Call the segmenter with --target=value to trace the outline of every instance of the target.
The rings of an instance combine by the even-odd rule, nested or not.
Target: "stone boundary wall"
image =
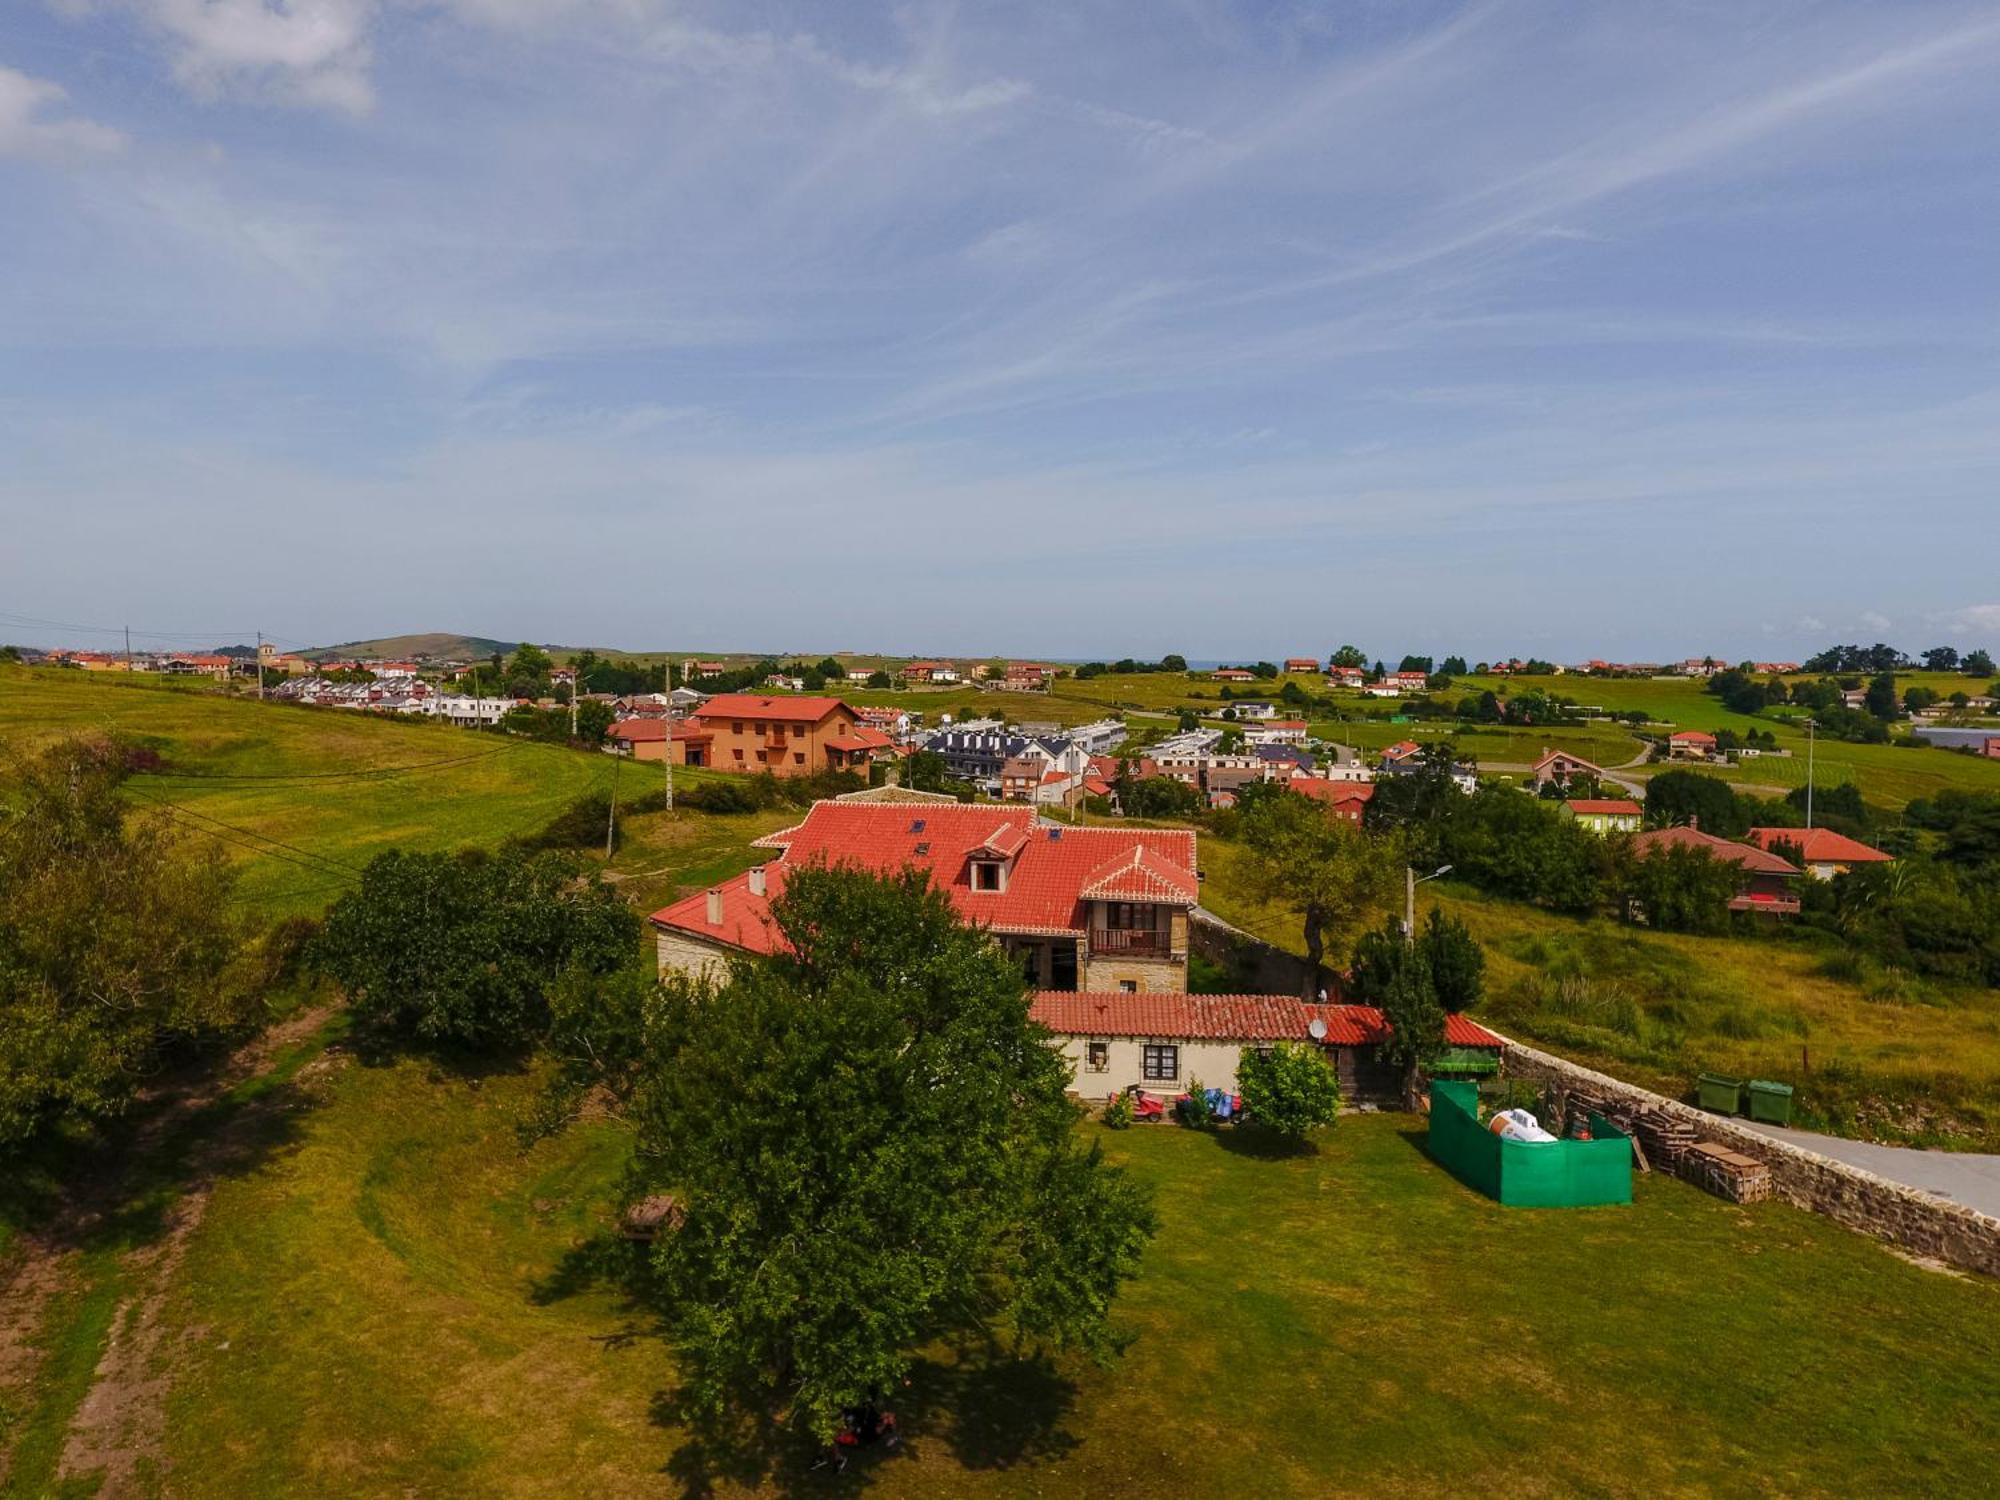
[[[2000,1220],[1951,1200],[1882,1178],[1873,1173],[1761,1133],[1734,1121],[1630,1085],[1556,1056],[1505,1038],[1504,1074],[1526,1080],[1576,1088],[1586,1092],[1654,1106],[1694,1125],[1698,1140],[1714,1142],[1760,1160],[1770,1168],[1774,1196],[1858,1231],[1888,1239],[1915,1253],[1992,1276],[2000,1276]]]
[[[1229,924],[1204,909],[1196,907],[1189,920],[1189,940],[1191,951],[1222,967],[1231,976],[1231,988],[1244,993],[1283,994],[1306,999],[1315,993],[1307,963],[1301,958]]]

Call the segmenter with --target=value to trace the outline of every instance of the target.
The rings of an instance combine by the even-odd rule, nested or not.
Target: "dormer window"
[[[973,860],[971,864],[971,883],[974,891],[1000,892],[1005,890],[1005,863],[995,860]]]

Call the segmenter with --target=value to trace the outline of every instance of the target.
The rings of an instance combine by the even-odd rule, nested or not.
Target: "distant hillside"
[[[435,632],[353,641],[299,653],[311,660],[342,658],[409,659],[418,657],[468,659],[489,657],[495,652],[510,654],[518,643],[444,632]]]

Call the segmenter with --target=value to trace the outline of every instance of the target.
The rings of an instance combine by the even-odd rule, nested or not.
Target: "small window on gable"
[[[1003,867],[996,861],[978,860],[972,863],[972,886],[977,891],[999,892],[1004,888]]]
[[[1118,985],[1121,993],[1133,994],[1138,992],[1138,983],[1134,980],[1121,980]]]

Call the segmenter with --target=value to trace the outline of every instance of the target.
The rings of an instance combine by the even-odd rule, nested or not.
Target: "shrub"
[[[1254,1124],[1294,1141],[1301,1141],[1315,1128],[1333,1124],[1337,1117],[1341,1099],[1337,1075],[1320,1047],[1299,1043],[1281,1042],[1266,1050],[1245,1052],[1239,1064],[1238,1079],[1246,1110]]]
[[[1204,1130],[1211,1128],[1213,1121],[1213,1112],[1206,1095],[1205,1087],[1199,1080],[1191,1078],[1185,1095],[1177,1102],[1176,1113],[1181,1124],[1191,1129]]]
[[[1130,1128],[1135,1122],[1135,1108],[1133,1098],[1129,1093],[1122,1091],[1106,1102],[1103,1115],[1103,1121],[1107,1127],[1120,1130]]]

